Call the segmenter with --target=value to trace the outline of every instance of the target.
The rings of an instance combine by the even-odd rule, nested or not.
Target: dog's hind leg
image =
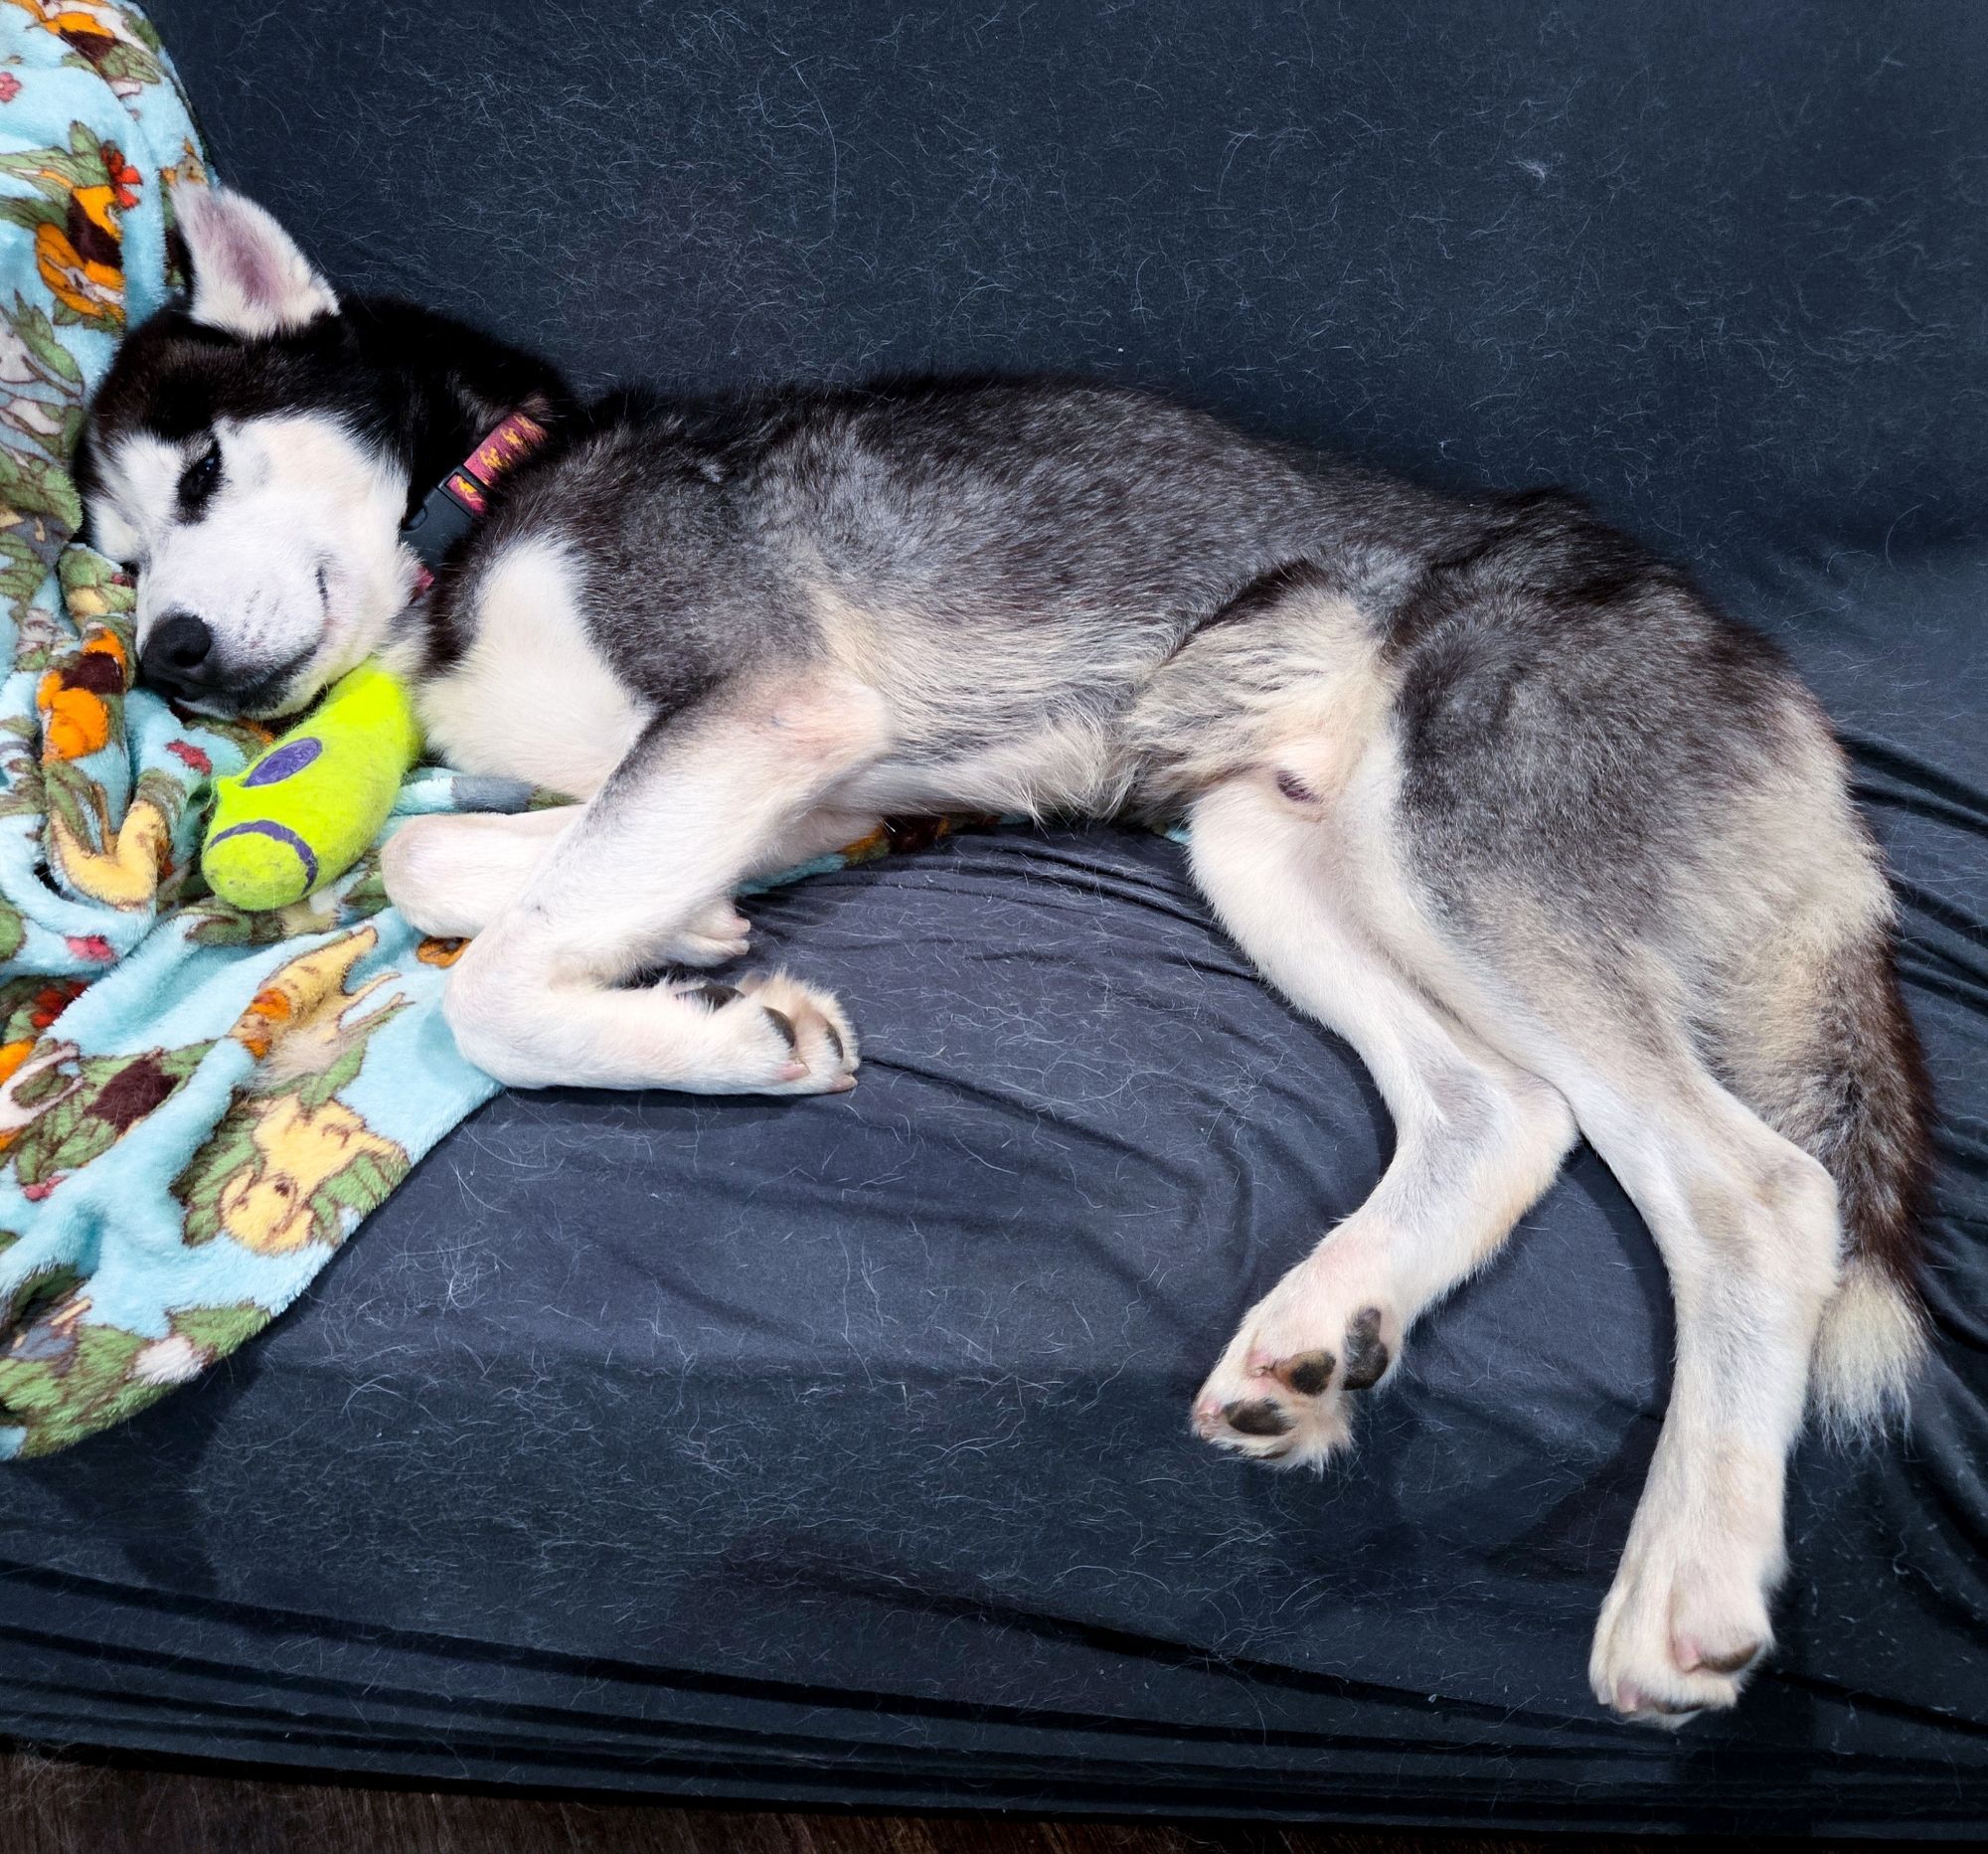
[[[1844,761],[1813,703],[1765,645],[1729,626],[1586,518],[1550,501],[1479,557],[1431,580],[1400,633],[1398,698],[1375,779],[1401,893],[1400,937],[1419,983],[1509,1060],[1553,1083],[1647,1222],[1671,1278],[1677,1330],[1669,1406],[1620,1565],[1597,1626],[1588,1672],[1597,1697],[1621,1713],[1663,1724],[1731,1705],[1770,1640],[1768,1600],[1783,1571],[1783,1478],[1820,1350],[1833,1411],[1877,1417],[1904,1392],[1918,1335],[1908,1274],[1910,1202],[1922,1140],[1914,1084],[1916,1049],[1895,993],[1883,874],[1850,802]]]
[[[1347,1396],[1373,1387],[1393,1367],[1414,1318],[1497,1253],[1518,1219],[1552,1180],[1574,1136],[1573,1116],[1558,1091],[1491,1051],[1417,987],[1362,920],[1358,883],[1346,881],[1342,821],[1304,814],[1261,773],[1235,778],[1205,794],[1192,809],[1190,840],[1194,873],[1223,922],[1267,978],[1299,1008],[1345,1038],[1365,1062],[1389,1107],[1398,1136],[1394,1157],[1374,1194],[1251,1308],[1194,1403],[1194,1425],[1205,1437],[1236,1451],[1282,1464],[1318,1463],[1349,1437]]]
[[[1820,1163],[1768,1125],[1717,1081],[1695,1052],[1677,978],[1657,953],[1614,947],[1572,916],[1508,893],[1459,933],[1434,927],[1419,885],[1401,881],[1367,811],[1280,816],[1271,781],[1257,773],[1210,791],[1193,810],[1191,843],[1197,875],[1224,920],[1280,990],[1349,1039],[1369,1066],[1398,1123],[1397,1153],[1375,1195],[1251,1310],[1196,1404],[1196,1427],[1224,1446],[1275,1461],[1318,1460],[1347,1434],[1341,1393],[1373,1379],[1415,1311],[1487,1256],[1555,1170],[1577,1122],[1644,1216],[1668,1266],[1678,1320],[1672,1402],[1617,1576],[1597,1626],[1589,1674],[1597,1697],[1623,1714],[1667,1725],[1731,1703],[1771,1640],[1766,1601],[1782,1571],[1783,1461],[1802,1421],[1811,1346],[1835,1281],[1840,1239],[1834,1183]]]
[[[1460,979],[1450,999],[1518,1060],[1553,1080],[1573,1104],[1581,1128],[1643,1215],[1667,1265],[1677,1318],[1671,1398],[1641,1500],[1594,1638],[1589,1674],[1596,1698],[1623,1714],[1666,1726],[1735,1702],[1744,1677],[1772,1642],[1766,1603],[1783,1571],[1783,1463],[1802,1423],[1811,1351],[1836,1279],[1840,1238],[1836,1187],[1822,1164],[1766,1124],[1714,1078],[1696,1053],[1668,977],[1654,961],[1584,971],[1572,959],[1547,974],[1537,960],[1503,959],[1504,975]]]
[[[744,979],[737,985],[628,985],[753,869],[848,776],[876,758],[889,745],[884,706],[872,691],[837,679],[798,676],[786,682],[719,692],[690,712],[652,728],[531,872],[524,895],[477,935],[451,971],[443,1008],[462,1052],[498,1079],[518,1086],[671,1087],[703,1093],[820,1093],[852,1085],[857,1057],[855,1038],[834,1000],[779,974]]]

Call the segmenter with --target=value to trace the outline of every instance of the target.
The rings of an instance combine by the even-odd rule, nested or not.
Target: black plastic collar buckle
[[[469,455],[429,491],[422,504],[401,529],[401,537],[432,577],[448,554],[488,511],[490,493],[504,475],[546,441],[547,429],[537,418],[515,409],[486,433]]]
[[[445,484],[438,484],[431,489],[421,505],[401,529],[401,538],[432,574],[437,571],[448,552],[471,532],[479,519],[449,492]]]

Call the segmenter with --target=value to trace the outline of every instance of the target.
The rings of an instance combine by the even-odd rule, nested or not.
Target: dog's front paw
[[[1370,1390],[1386,1376],[1401,1352],[1402,1326],[1391,1297],[1377,1282],[1340,1278],[1353,1271],[1333,1267],[1330,1245],[1291,1270],[1246,1317],[1193,1404],[1192,1427],[1205,1439],[1253,1459],[1282,1466],[1319,1465],[1351,1439],[1349,1398]]]
[[[705,980],[679,982],[670,989],[712,1013],[712,1028],[739,1059],[727,1065],[725,1082],[710,1091],[798,1095],[845,1092],[855,1087],[860,1058],[856,1035],[835,997],[778,972],[747,975],[735,985]]]
[[[1598,1701],[1629,1720],[1676,1729],[1702,1711],[1732,1708],[1747,1676],[1772,1646],[1766,1597],[1771,1571],[1742,1541],[1722,1542],[1707,1529],[1687,1540],[1683,1521],[1658,1527],[1647,1540],[1632,1536],[1598,1621],[1589,1664],[1590,1683]]]

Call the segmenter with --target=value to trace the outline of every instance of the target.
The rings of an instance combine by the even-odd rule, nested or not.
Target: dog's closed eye
[[[219,439],[211,439],[206,447],[182,473],[178,486],[178,497],[183,518],[191,519],[198,515],[219,483],[222,472],[222,456]]]

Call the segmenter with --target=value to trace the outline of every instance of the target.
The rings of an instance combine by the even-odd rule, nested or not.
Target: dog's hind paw
[[[1329,1249],[1298,1264],[1246,1317],[1193,1404],[1192,1427],[1205,1440],[1252,1459],[1279,1466],[1319,1465],[1351,1439],[1348,1397],[1370,1390],[1386,1376],[1401,1350],[1402,1326],[1389,1296],[1372,1284],[1348,1297],[1325,1260]]]
[[[1765,1593],[1776,1558],[1770,1553],[1765,1566],[1741,1538],[1721,1542],[1703,1536],[1638,1538],[1633,1534],[1598,1620],[1588,1669],[1596,1700],[1628,1720],[1674,1730],[1703,1711],[1730,1709],[1772,1643]]]

